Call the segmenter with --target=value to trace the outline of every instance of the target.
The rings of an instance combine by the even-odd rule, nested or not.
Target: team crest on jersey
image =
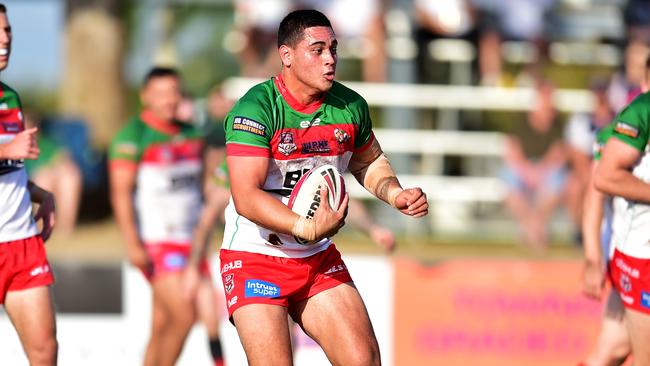
[[[234,279],[234,274],[228,274],[224,276],[224,289],[225,291],[228,295],[231,294],[231,293],[235,286]]]
[[[343,144],[344,143],[350,139],[350,135],[342,129],[336,128],[334,131],[334,135],[339,144]]]
[[[282,132],[280,136],[280,142],[278,145],[278,151],[284,155],[287,156],[297,150],[297,147],[295,143],[293,133],[289,131],[287,132]]]

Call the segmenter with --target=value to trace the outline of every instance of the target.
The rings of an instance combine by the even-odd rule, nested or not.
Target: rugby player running
[[[232,199],[226,210],[226,226],[220,254],[224,286],[229,314],[236,328],[250,365],[292,365],[292,355],[287,314],[321,346],[331,363],[335,365],[377,365],[381,363],[378,345],[366,308],[337,249],[330,239],[344,224],[348,199],[346,195],[338,210],[333,210],[324,199],[312,220],[301,218],[286,206],[288,196],[302,173],[321,164],[333,164],[341,173],[349,169],[359,182],[374,195],[408,216],[421,217],[429,213],[426,197],[420,188],[403,189],[373,134],[367,103],[361,96],[334,80],[337,62],[337,39],[327,16],[315,10],[298,10],[287,15],[280,24],[278,34],[278,51],[282,64],[281,74],[251,88],[237,103],[226,118],[226,147]],[[310,245],[300,245],[293,236],[316,242]],[[329,194],[323,187],[321,196]]]

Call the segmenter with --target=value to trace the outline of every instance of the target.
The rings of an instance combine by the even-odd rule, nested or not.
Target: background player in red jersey
[[[291,315],[307,334],[318,342],[334,365],[376,365],[381,363],[377,341],[364,304],[335,246],[329,240],[344,224],[347,196],[336,212],[326,203],[321,204],[312,221],[300,218],[281,201],[283,182],[289,181],[299,172],[325,162],[336,165],[342,170],[349,169],[370,192],[406,215],[419,218],[429,212],[425,194],[418,188],[403,189],[372,133],[366,102],[357,94],[334,81],[337,59],[337,41],[329,20],[321,13],[311,9],[289,13],[279,26],[278,50],[283,66],[280,75],[251,89],[231,111],[226,122],[227,140],[227,157],[233,203],[227,211],[225,240],[221,250],[222,272],[229,309],[250,365],[289,365],[293,363],[287,316]],[[316,240],[316,244],[302,247],[292,241],[292,235],[309,240]],[[323,142],[324,149],[315,152],[309,148],[313,138]],[[255,126],[253,131],[242,128],[244,124]],[[273,235],[282,240],[271,240]]]
[[[6,107],[0,111],[0,304],[4,304],[5,309],[18,334],[23,347],[31,365],[56,365],[58,347],[56,337],[55,315],[51,292],[49,287],[54,281],[45,253],[43,241],[49,239],[54,223],[54,196],[27,180],[23,159],[36,159],[39,152],[34,135],[36,129],[24,130],[24,123],[18,94],[2,82],[0,101]],[[0,4],[0,70],[4,70],[8,65],[11,48],[12,35],[5,5]],[[33,218],[31,202],[38,203],[38,210]],[[36,222],[42,219],[42,228],[40,234]]]

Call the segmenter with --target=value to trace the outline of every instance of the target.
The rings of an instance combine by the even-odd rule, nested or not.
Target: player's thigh
[[[193,322],[196,316],[194,309],[190,300],[182,296],[183,292],[182,272],[168,272],[154,279],[151,284],[153,292],[153,300],[155,304],[160,310],[165,312],[167,317],[173,322]]]
[[[650,338],[650,314],[628,308],[626,310],[625,319],[632,347],[632,351],[634,356],[634,366],[650,366],[650,348],[648,345]]]
[[[28,353],[30,347],[40,347],[44,344],[52,344],[56,342],[56,330],[55,315],[51,290],[49,286],[41,286],[23,290],[7,292],[4,306],[7,313]]]
[[[378,344],[364,303],[359,293],[352,283],[342,284],[319,293],[299,303],[296,307],[294,318],[308,335],[321,345],[331,362],[335,365],[374,365],[380,363]]]
[[[292,365],[292,353],[288,322],[287,310],[284,306],[267,304],[248,304],[235,310],[232,316],[242,345],[246,353],[249,365],[255,366],[260,365]]]

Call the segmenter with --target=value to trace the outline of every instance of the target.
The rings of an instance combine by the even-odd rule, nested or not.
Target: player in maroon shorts
[[[16,92],[5,84],[0,82],[0,156],[0,300],[17,332],[27,357],[31,365],[56,365],[58,348],[56,336],[55,314],[50,286],[54,281],[46,255],[43,242],[49,238],[54,222],[54,199],[53,195],[28,181],[23,159],[36,159],[39,153],[34,136],[35,129],[25,130],[20,100]],[[5,6],[0,3],[0,70],[4,70],[8,64],[11,48],[12,35]],[[38,204],[38,210],[33,218],[31,202]],[[42,220],[42,230],[40,234],[36,224],[37,220]]]

